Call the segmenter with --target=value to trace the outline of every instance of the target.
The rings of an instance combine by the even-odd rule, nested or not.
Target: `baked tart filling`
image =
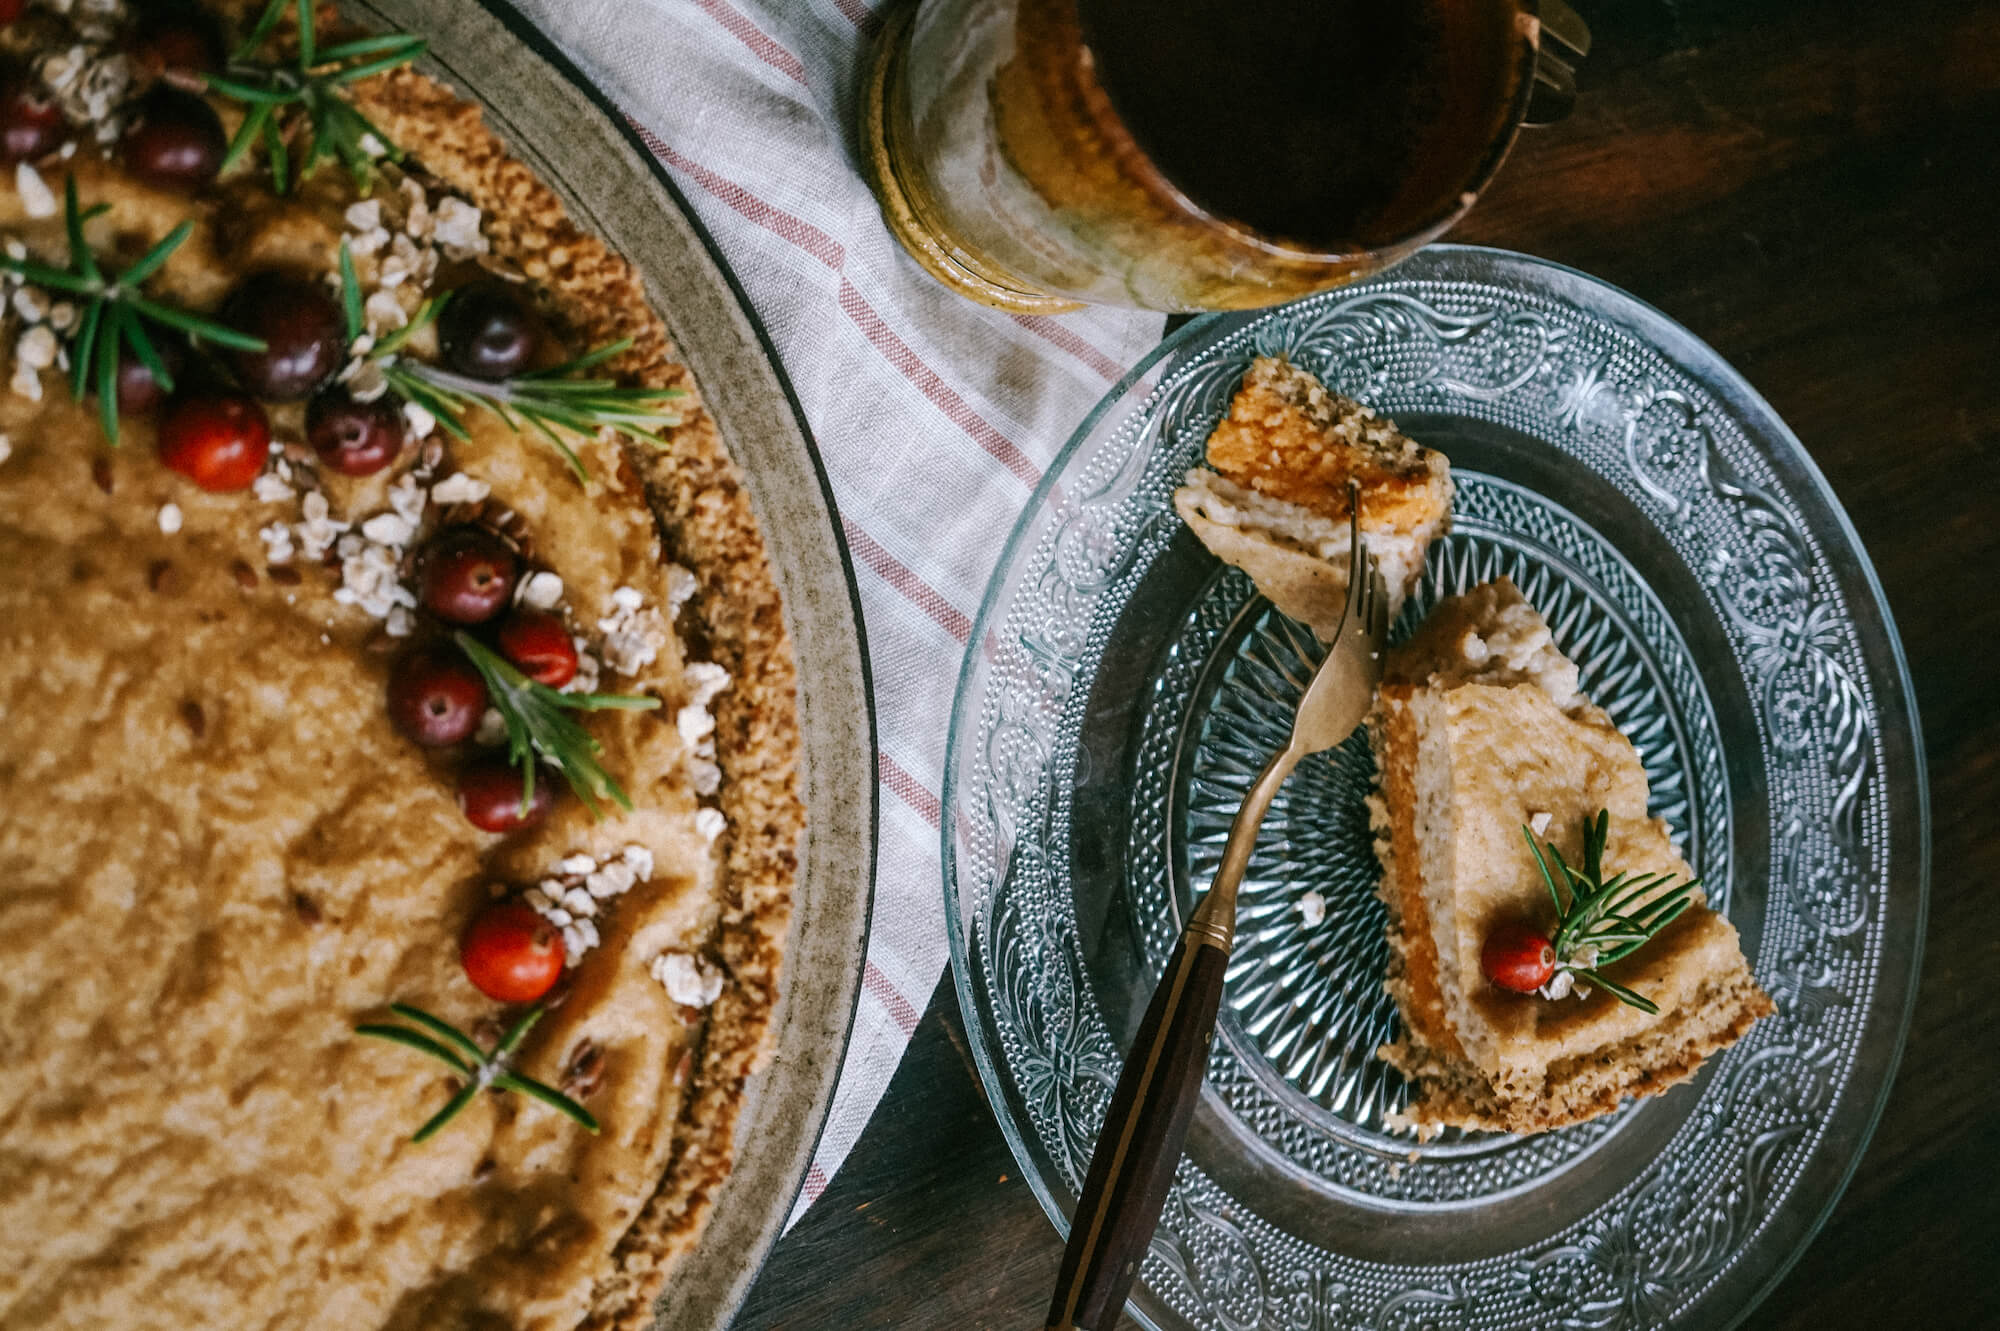
[[[674,1256],[691,1242],[729,1165],[736,1112],[773,1003],[800,825],[791,660],[768,567],[739,477],[629,266],[575,226],[464,104],[408,68],[422,38],[298,24],[299,6],[145,9],[78,0],[29,10],[0,31],[0,247],[8,377],[0,400],[0,994],[0,1323],[39,1326],[534,1327],[641,1325]]]

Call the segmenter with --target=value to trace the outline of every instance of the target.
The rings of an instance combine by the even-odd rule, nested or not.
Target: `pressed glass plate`
[[[1543,611],[1590,693],[1641,750],[1657,812],[1740,932],[1756,973],[1780,1009],[1688,1085],[1591,1123],[1537,1136],[1450,1133],[1424,1144],[1393,1124],[1407,1087],[1375,1054],[1398,1020],[1380,984],[1387,956],[1365,805],[1373,767],[1362,735],[1304,763],[1274,802],[1243,887],[1238,942],[1196,1125],[1132,1300],[1147,1326],[1225,1331],[1718,1325],[1738,1320],[1783,1273],[1828,1213],[1873,1127],[1901,1046],[1920,947],[1928,867],[1928,809],[1909,682],[1886,605],[1852,530],[1796,439],[1739,376],[1684,330],[1625,294],[1559,266],[1504,252],[1438,245],[1376,281],[1260,314],[1207,317],[1172,337],[1091,415],[1043,481],[991,582],[959,689],[948,759],[944,845],[955,974],[974,1048],[1004,1132],[1050,1216],[1065,1226],[1127,1043],[1250,779],[1283,738],[1319,646],[1198,545],[1169,503],[1254,355],[1284,354],[1452,458],[1455,520],[1391,637],[1401,638],[1435,600],[1504,572]]]

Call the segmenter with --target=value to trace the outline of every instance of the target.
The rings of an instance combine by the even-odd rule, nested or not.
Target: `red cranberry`
[[[263,469],[269,452],[270,435],[267,417],[258,402],[240,396],[213,394],[186,397],[174,402],[160,422],[157,435],[160,458],[169,468],[184,475],[209,492],[228,492],[248,488]]]
[[[498,536],[480,527],[463,526],[441,533],[424,556],[420,577],[420,594],[423,604],[441,619],[460,625],[480,624],[497,616],[508,604],[516,582],[517,562],[513,551]]]
[[[138,414],[151,411],[164,401],[171,388],[160,381],[146,364],[133,355],[129,347],[121,346],[117,371],[116,390],[118,408],[123,414]],[[184,346],[178,337],[164,336],[158,328],[149,330],[149,339],[170,380],[179,381],[185,362]]]
[[[503,654],[531,680],[552,688],[561,688],[577,675],[579,662],[575,645],[562,620],[552,613],[536,610],[517,610],[501,623],[497,636],[498,646]]]
[[[9,163],[42,157],[58,148],[67,134],[67,124],[59,106],[51,100],[28,74],[17,69],[0,76],[0,158]]]
[[[25,0],[0,0],[0,23],[11,23],[20,17],[25,7]]]
[[[459,805],[469,822],[485,831],[503,833],[538,824],[546,817],[554,802],[553,773],[546,768],[537,768],[533,795],[523,809],[523,775],[519,768],[501,758],[484,758],[470,763],[459,773],[457,795]]]
[[[317,393],[308,404],[306,422],[308,440],[324,462],[335,471],[351,476],[367,476],[387,466],[400,454],[405,442],[405,421],[396,399],[386,394],[366,403],[355,401],[343,388]]]
[[[226,46],[215,20],[196,6],[180,4],[157,4],[144,7],[138,18],[129,51],[136,66],[149,77],[157,78],[162,73],[206,74],[221,73],[226,59]]]
[[[1488,936],[1482,948],[1481,967],[1487,979],[1499,987],[1519,993],[1531,993],[1550,981],[1555,972],[1556,955],[1550,941],[1540,932],[1525,924],[1511,922],[1499,925]]]
[[[530,367],[540,343],[537,320],[511,285],[498,277],[474,282],[453,291],[439,316],[438,331],[444,358],[451,367],[469,376],[485,380],[501,380]]]
[[[469,980],[485,996],[501,1003],[529,1003],[544,997],[561,977],[566,953],[561,932],[522,902],[496,902],[483,909],[461,937],[461,962]]]
[[[337,303],[317,280],[282,272],[268,271],[253,275],[236,288],[223,307],[221,322],[265,341],[264,352],[230,351],[230,361],[239,380],[255,395],[276,402],[305,400],[339,368],[346,351],[345,320]]]
[[[215,177],[227,149],[227,138],[217,112],[201,97],[172,87],[158,86],[141,101],[136,118],[121,139],[121,157],[127,169],[140,180],[155,187],[186,193],[196,192]]]
[[[407,737],[426,747],[448,746],[469,739],[477,729],[489,699],[484,680],[463,653],[449,643],[439,642],[416,650],[403,658],[392,672],[388,686],[388,707],[392,721]]]

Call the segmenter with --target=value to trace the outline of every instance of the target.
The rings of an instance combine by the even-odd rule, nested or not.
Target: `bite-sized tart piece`
[[[1705,1058],[1742,1037],[1773,1005],[1751,975],[1732,924],[1707,905],[1659,819],[1647,815],[1648,781],[1633,745],[1578,690],[1578,669],[1558,649],[1540,615],[1504,577],[1440,603],[1413,637],[1391,652],[1370,728],[1379,770],[1379,794],[1371,800],[1392,955],[1387,987],[1402,1015],[1403,1032],[1381,1055],[1414,1083],[1406,1119],[1426,1137],[1445,1127],[1535,1133],[1610,1112],[1625,1098],[1655,1094],[1693,1075]],[[1593,885],[1609,889],[1603,913],[1589,920]]]
[[[0,1075],[0,1324],[57,1328],[639,1327],[727,1177],[746,1080],[766,1051],[801,832],[793,661],[745,486],[631,266],[579,227],[461,100],[405,66],[423,43],[325,28],[304,57],[293,4],[125,7],[40,5],[0,29],[0,61],[33,122],[0,131],[0,639]]]
[[[1278,357],[1260,357],[1253,362],[1206,447],[1207,468],[1192,469],[1174,495],[1175,509],[1213,554],[1243,571],[1280,610],[1329,638],[1339,623],[1348,587],[1350,483],[1359,486],[1361,538],[1384,574],[1395,608],[1415,586],[1423,571],[1425,551],[1447,529],[1452,493],[1448,462],[1442,454],[1413,442],[1366,406],[1329,391],[1310,373]]]

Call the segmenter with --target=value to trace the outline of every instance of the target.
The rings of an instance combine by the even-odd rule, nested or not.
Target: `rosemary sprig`
[[[453,637],[483,677],[493,706],[501,713],[507,730],[509,761],[523,770],[523,811],[532,805],[536,755],[560,771],[594,817],[601,816],[598,799],[605,796],[629,811],[633,806],[626,792],[595,759],[602,747],[566,712],[605,710],[645,710],[659,707],[658,698],[608,694],[565,694],[529,679],[504,658],[461,630]]]
[[[682,423],[679,415],[665,404],[685,395],[680,389],[621,386],[611,379],[576,377],[581,373],[622,353],[632,345],[630,338],[606,344],[561,364],[498,381],[479,380],[406,356],[401,350],[416,332],[435,321],[451,293],[426,300],[404,327],[385,335],[366,354],[380,364],[389,388],[431,414],[447,432],[460,439],[469,437],[464,415],[475,407],[491,411],[517,433],[531,426],[557,450],[579,482],[589,479],[582,461],[558,430],[587,435],[606,427],[658,447],[668,446],[658,430]],[[343,299],[351,341],[361,336],[361,295],[350,257],[344,246],[342,265]]]
[[[247,106],[245,117],[229,144],[222,165],[225,170],[261,141],[267,150],[275,191],[282,196],[291,184],[309,177],[323,161],[338,157],[364,195],[372,189],[376,160],[402,161],[403,153],[349,100],[346,85],[416,59],[427,48],[426,38],[405,34],[388,34],[319,47],[314,26],[313,0],[270,0],[252,31],[232,57],[226,73],[207,77],[208,88]],[[296,9],[299,50],[292,66],[257,63],[254,57],[288,8]],[[302,139],[295,168],[285,141],[294,131]]]
[[[1668,888],[1673,876],[1663,873],[1640,875],[1620,874],[1607,881],[1603,878],[1603,854],[1608,838],[1608,809],[1584,821],[1583,869],[1573,868],[1553,843],[1547,844],[1547,857],[1530,828],[1521,827],[1556,911],[1558,924],[1552,939],[1558,977],[1569,975],[1573,982],[1590,984],[1649,1014],[1658,1013],[1658,1006],[1642,995],[1603,976],[1600,968],[1621,960],[1645,945],[1691,904],[1701,882],[1698,877]],[[1552,856],[1557,870],[1549,868]]]
[[[153,343],[149,324],[162,325],[220,346],[255,351],[265,350],[265,341],[141,293],[142,283],[159,270],[194,230],[193,219],[183,221],[122,272],[107,273],[84,239],[84,224],[109,210],[105,203],[81,209],[74,175],[65,180],[65,223],[69,252],[69,266],[61,268],[0,254],[0,266],[21,274],[25,280],[79,297],[83,306],[70,349],[72,397],[80,402],[93,390],[97,395],[101,426],[114,448],[120,441],[116,386],[120,347],[128,347],[167,393],[174,389],[173,379]]]
[[[486,1087],[512,1091],[534,1098],[566,1115],[595,1135],[601,1126],[588,1110],[561,1092],[511,1069],[511,1057],[545,1010],[538,1005],[528,1009],[503,1036],[492,1051],[485,1051],[469,1036],[433,1014],[409,1004],[390,1004],[391,1011],[420,1029],[385,1023],[368,1023],[357,1026],[356,1033],[399,1044],[436,1058],[465,1080],[465,1084],[413,1134],[412,1141],[421,1143],[437,1133]]]

